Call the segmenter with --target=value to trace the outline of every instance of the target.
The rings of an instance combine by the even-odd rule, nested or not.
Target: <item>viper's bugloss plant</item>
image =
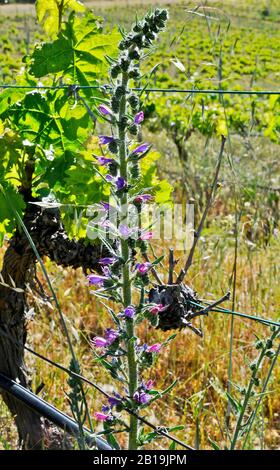
[[[99,260],[102,273],[88,275],[89,284],[97,288],[95,294],[115,301],[115,308],[107,307],[115,324],[115,328],[108,328],[102,336],[93,338],[92,345],[98,359],[121,385],[122,390],[114,392],[102,409],[95,412],[95,419],[103,422],[107,435],[111,433],[111,439],[120,424],[129,432],[128,449],[135,449],[144,442],[143,429],[139,429],[138,413],[158,397],[163,395],[153,390],[153,382],[150,378],[146,383],[141,377],[144,369],[152,366],[166,343],[142,344],[137,335],[136,327],[147,317],[154,326],[157,314],[163,308],[161,304],[148,303],[146,299],[146,286],[150,285],[149,275],[154,263],[145,262],[142,256],[147,250],[146,242],[152,237],[151,231],[140,226],[132,227],[129,223],[129,205],[133,206],[139,217],[143,206],[153,199],[151,188],[137,190],[141,176],[140,162],[150,151],[152,144],[136,140],[145,117],[138,94],[132,91],[132,85],[141,77],[140,64],[157,37],[158,33],[164,29],[168,18],[168,12],[164,9],[156,9],[145,16],[142,21],[137,21],[130,32],[121,34],[123,38],[119,44],[119,55],[117,59],[108,58],[110,65],[111,99],[98,106],[99,114],[110,124],[111,135],[99,135],[99,143],[102,149],[102,157],[98,158],[96,164],[107,169],[104,179],[110,184],[111,199],[114,205],[102,204],[103,218],[101,224],[104,230],[109,229],[114,238],[106,241],[106,245],[109,251],[108,257]],[[133,410],[129,423],[124,423],[121,413],[123,409]],[[113,211],[117,214],[114,225],[111,221],[109,215]],[[117,443],[114,435],[113,441]]]

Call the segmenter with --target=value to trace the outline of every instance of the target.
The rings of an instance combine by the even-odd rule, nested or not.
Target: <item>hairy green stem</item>
[[[231,445],[230,450],[234,450],[236,446],[241,431],[243,427],[243,420],[250,400],[257,375],[264,359],[266,355],[267,348],[263,348],[260,353],[256,363],[256,366],[253,372],[245,394],[245,395],[241,410],[238,417],[234,432],[233,437],[231,441]],[[271,335],[271,342],[277,337],[278,330]],[[251,416],[250,420],[253,417]]]
[[[126,318],[126,331],[128,339],[127,350],[128,366],[129,388],[129,394],[132,398],[138,386],[138,372],[135,349],[134,336],[134,322],[133,318]],[[129,261],[129,248],[127,240],[123,239],[121,241],[121,250],[124,263],[122,272],[123,282],[122,288],[123,302],[125,307],[130,305],[132,300],[130,274]],[[127,182],[127,144],[126,131],[119,124],[118,128],[120,167],[120,174]],[[137,449],[138,420],[136,416],[130,415],[130,426],[128,447],[130,450]],[[121,122],[122,118],[126,113],[126,94],[122,96],[120,103],[119,118],[119,123]],[[128,203],[127,193],[123,193],[121,197],[121,202],[122,210],[125,209],[125,213],[121,215],[127,220],[128,214],[127,201]],[[128,79],[127,74],[123,73],[122,85],[127,92]]]
[[[252,415],[250,421],[243,444],[242,449],[245,449],[252,427],[258,412],[258,410],[262,402],[264,396],[266,392],[268,384],[275,366],[275,365],[280,354],[280,345],[279,345],[272,361],[268,372],[262,388],[260,396],[255,407]],[[277,332],[278,336],[280,333],[280,329],[278,329]]]

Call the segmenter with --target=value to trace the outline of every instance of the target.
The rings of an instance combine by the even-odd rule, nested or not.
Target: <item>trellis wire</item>
[[[148,92],[171,93],[198,94],[218,94],[225,95],[223,94],[238,95],[261,95],[259,96],[280,95],[280,91],[276,90],[239,90],[217,89],[191,89],[169,88],[161,88],[135,87],[130,89],[133,91]],[[45,90],[43,89],[50,90],[62,89],[69,90],[74,89],[85,90],[89,89],[110,90],[111,86],[106,84],[102,85],[44,85],[40,86],[36,85],[32,86],[30,85],[26,85],[0,84],[0,89],[21,89],[34,90],[38,89]]]

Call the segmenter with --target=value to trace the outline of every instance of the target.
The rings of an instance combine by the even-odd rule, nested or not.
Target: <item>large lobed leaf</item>
[[[36,9],[38,22],[42,25],[45,31],[51,36],[53,36],[57,34],[61,25],[62,16],[66,9],[77,12],[83,12],[85,9],[84,5],[79,1],[75,0],[36,0]]]
[[[73,83],[81,85],[92,85],[92,82],[98,78],[104,76],[108,68],[108,64],[106,60],[106,55],[114,56],[117,52],[117,45],[120,38],[120,34],[116,29],[107,34],[102,33],[102,29],[100,18],[94,16],[91,12],[87,12],[83,17],[79,17],[72,13],[70,14],[68,22],[64,23],[61,31],[55,41],[48,43],[44,43],[36,47],[30,59],[30,73],[36,77],[39,78],[52,74],[58,74],[57,78],[62,76],[65,83]]]

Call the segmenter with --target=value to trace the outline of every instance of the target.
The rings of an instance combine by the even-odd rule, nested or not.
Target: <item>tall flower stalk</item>
[[[104,177],[111,186],[111,192],[114,207],[105,202],[100,209],[103,214],[102,226],[114,234],[114,240],[105,242],[110,253],[107,259],[100,260],[103,275],[88,275],[89,283],[101,288],[94,293],[115,301],[119,313],[108,307],[117,329],[107,329],[104,337],[93,338],[93,347],[102,350],[98,358],[123,386],[122,393],[115,391],[108,403],[99,411],[95,413],[95,418],[103,422],[108,434],[108,430],[112,432],[111,439],[118,425],[124,423],[129,434],[128,449],[136,449],[145,442],[143,431],[138,429],[137,413],[150,403],[153,383],[150,379],[146,384],[141,378],[142,371],[153,364],[162,346],[159,342],[151,345],[142,345],[136,334],[136,326],[145,318],[152,319],[152,323],[161,306],[149,305],[145,299],[145,288],[149,283],[149,271],[153,265],[142,260],[142,255],[146,250],[146,241],[153,235],[148,231],[143,232],[140,222],[142,206],[152,199],[154,195],[140,188],[141,175],[140,160],[146,156],[151,146],[146,143],[138,144],[137,139],[144,116],[139,97],[131,88],[135,81],[141,78],[140,63],[146,53],[156,39],[159,32],[164,29],[169,13],[163,9],[156,9],[135,24],[129,33],[122,32],[123,39],[119,44],[119,56],[117,60],[109,58],[112,93],[110,101],[99,106],[98,111],[110,125],[112,135],[99,137],[99,142],[102,148],[102,157],[97,158],[97,164],[108,168],[108,172]],[[128,424],[122,421],[120,411],[128,408],[133,410]],[[131,207],[135,210],[137,224],[129,225],[131,217]],[[116,216],[113,223],[111,218],[112,212]],[[116,442],[115,435],[112,442]],[[157,397],[153,394],[153,400]]]

